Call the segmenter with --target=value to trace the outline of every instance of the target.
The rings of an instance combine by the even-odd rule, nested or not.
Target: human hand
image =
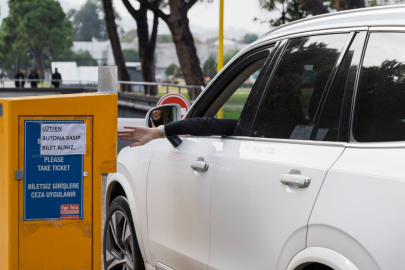
[[[129,146],[131,147],[140,146],[145,144],[155,139],[160,138],[159,128],[136,127],[124,127],[124,129],[129,129],[131,130],[119,131],[118,132],[118,136],[121,140],[128,141],[132,141],[135,142]]]

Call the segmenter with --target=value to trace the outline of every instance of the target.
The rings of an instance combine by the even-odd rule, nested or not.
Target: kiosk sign
[[[24,149],[24,220],[48,220],[83,219],[83,160],[86,149],[86,125],[81,121],[61,121],[25,120]]]
[[[41,155],[65,155],[82,154],[86,154],[86,124],[45,124],[41,124]]]

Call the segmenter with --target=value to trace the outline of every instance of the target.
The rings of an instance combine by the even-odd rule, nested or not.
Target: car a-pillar
[[[110,86],[110,90],[96,93],[57,95],[11,98],[0,99],[0,213],[1,217],[0,228],[0,269],[101,269],[102,236],[101,227],[102,216],[101,180],[102,174],[116,172],[117,118],[116,79]],[[114,74],[114,68],[103,66],[110,74]]]

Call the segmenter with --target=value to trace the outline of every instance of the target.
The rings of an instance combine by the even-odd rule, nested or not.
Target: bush
[[[65,61],[76,62],[78,67],[79,66],[98,66],[98,63],[91,55],[87,50],[85,51],[79,50],[77,54],[73,51],[69,49],[64,52],[60,55],[54,60],[52,61]],[[51,60],[47,60],[47,66],[51,66],[50,65]]]
[[[248,44],[253,42],[257,40],[258,39],[258,35],[254,34],[245,34],[245,35],[242,41],[244,43],[248,43]]]
[[[224,65],[226,65],[238,52],[239,54],[239,50],[237,49],[233,49],[235,50],[228,50],[224,55]]]
[[[180,70],[180,66],[179,68],[176,64],[172,64],[166,68],[165,73],[168,76],[173,75],[175,77],[180,77],[181,73]]]
[[[157,42],[160,43],[173,43],[173,39],[171,35],[163,34],[159,35],[157,37]]]
[[[212,57],[208,58],[204,64],[203,69],[204,78],[205,77],[209,77],[212,79],[217,73],[217,63]]]
[[[140,59],[138,50],[134,49],[124,49],[123,51],[125,62],[140,62]]]

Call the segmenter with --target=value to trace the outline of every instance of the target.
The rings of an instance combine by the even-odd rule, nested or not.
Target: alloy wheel
[[[117,211],[112,214],[108,224],[107,234],[105,239],[106,241],[106,259],[106,269],[109,270],[119,269],[124,270],[134,270],[134,249],[131,231],[130,226],[128,220],[122,212]]]

